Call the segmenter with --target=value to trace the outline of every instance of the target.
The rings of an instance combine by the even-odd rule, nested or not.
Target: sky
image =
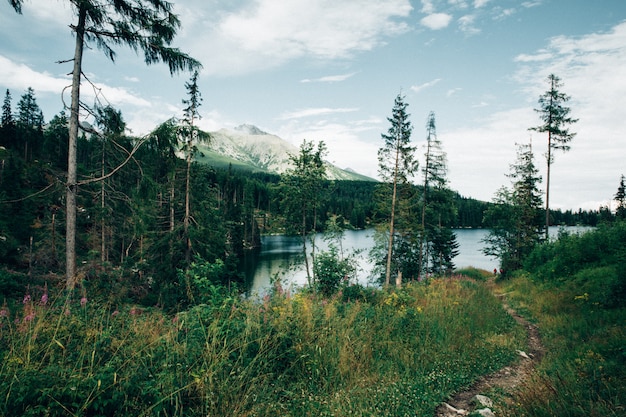
[[[199,126],[209,132],[249,123],[299,146],[304,140],[325,142],[330,163],[376,178],[378,170],[377,151],[384,143],[380,135],[388,132],[394,99],[403,94],[413,128],[411,139],[423,161],[428,113],[435,113],[438,138],[447,154],[449,187],[465,196],[491,202],[499,188],[512,185],[507,175],[516,158],[517,145],[532,142],[536,164],[545,180],[547,136],[528,129],[542,124],[537,112],[539,96],[549,89],[548,74],[556,74],[564,84],[560,90],[572,99],[567,103],[578,122],[569,128],[575,134],[569,153],[557,152],[551,171],[550,207],[564,209],[595,209],[607,205],[614,208],[613,199],[622,174],[626,175],[626,0],[174,0],[174,11],[183,23],[172,44],[202,62],[198,83],[202,97]],[[15,13],[6,0],[0,0],[0,92],[11,91],[13,110],[28,87],[32,87],[47,122],[69,104],[69,89],[74,40],[70,25],[77,21],[68,0],[24,0],[22,16]],[[84,53],[83,70],[89,81],[82,85],[83,100],[90,105],[97,101],[120,109],[132,135],[144,135],[171,117],[181,117],[189,72],[171,76],[165,64],[144,65],[143,57],[124,47],[118,47],[115,63],[110,61],[93,45]]]

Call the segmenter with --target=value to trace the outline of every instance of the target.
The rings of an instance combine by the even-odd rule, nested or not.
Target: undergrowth
[[[476,378],[514,360],[516,349],[523,348],[524,334],[484,285],[459,277],[412,284],[401,290],[388,291],[355,286],[329,299],[301,292],[293,295],[278,291],[260,300],[246,299],[227,292],[180,313],[171,316],[159,310],[97,304],[85,298],[57,297],[44,293],[28,294],[16,304],[6,300],[0,311],[0,415],[5,416],[277,416],[322,416],[326,415],[395,416],[432,415],[436,406],[454,392],[471,384]]]
[[[527,272],[503,284],[504,290],[518,311],[525,311],[538,326],[547,353],[540,365],[533,380],[520,389],[514,397],[513,404],[508,411],[510,416],[626,416],[626,319],[626,222],[601,226],[597,231],[578,236],[562,236],[558,241],[539,247],[526,264]]]

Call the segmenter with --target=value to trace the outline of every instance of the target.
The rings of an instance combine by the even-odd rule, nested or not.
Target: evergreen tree
[[[501,260],[501,267],[506,271],[520,268],[524,259],[541,240],[543,232],[543,223],[541,219],[541,210],[542,200],[538,185],[542,180],[534,163],[534,156],[531,145],[518,145],[517,158],[515,163],[510,167],[511,171],[508,177],[512,179],[512,189],[502,188],[497,192],[494,203],[487,211],[485,215],[492,228],[485,240],[486,245],[483,251],[486,255],[497,257]]]
[[[391,188],[390,193],[388,217],[388,241],[385,274],[385,286],[390,284],[394,245],[394,237],[397,232],[395,228],[396,224],[396,216],[401,204],[408,202],[406,195],[399,199],[399,191],[406,191],[410,189],[410,180],[418,168],[418,162],[415,158],[415,147],[411,145],[411,138],[412,127],[406,110],[408,105],[400,93],[395,99],[392,114],[388,119],[391,125],[387,134],[381,134],[384,144],[378,151],[379,174],[385,186]]]
[[[6,148],[11,149],[17,147],[16,138],[16,125],[12,110],[11,104],[12,98],[9,90],[7,88],[2,108],[2,118],[0,122],[0,144]]]
[[[44,119],[43,114],[36,101],[34,90],[30,86],[24,95],[22,95],[18,104],[17,124],[19,141],[23,147],[23,155],[26,162],[34,156],[38,156],[40,152],[40,147],[43,141],[43,129]]]
[[[86,45],[93,43],[110,59],[114,62],[116,54],[113,47],[117,45],[126,45],[135,50],[143,51],[145,64],[160,62],[167,63],[171,74],[184,70],[193,70],[201,66],[198,62],[170,45],[180,25],[179,19],[172,11],[172,3],[162,0],[69,0],[77,20],[71,27],[75,34],[75,49],[73,60],[71,99],[69,125],[68,157],[66,193],[66,284],[68,289],[73,289],[76,283],[76,237],[77,153],[80,101],[80,87],[83,70],[83,50]],[[17,13],[21,13],[22,0],[8,0]]]
[[[183,100],[184,107],[184,117],[178,133],[181,137],[186,158],[185,203],[185,213],[183,221],[184,232],[186,244],[185,255],[186,263],[189,264],[191,259],[192,244],[189,231],[191,219],[190,195],[191,197],[190,182],[191,168],[193,156],[197,149],[195,144],[199,141],[208,142],[210,138],[208,134],[202,131],[195,126],[196,120],[200,118],[199,109],[202,101],[201,94],[197,83],[198,71],[194,71],[190,81],[184,84],[187,91],[188,99]]]
[[[5,127],[14,124],[14,120],[12,112],[11,104],[12,98],[9,89],[7,89],[5,95],[3,102],[2,111],[2,118],[0,122],[0,127]]]
[[[456,214],[453,195],[447,188],[447,180],[446,176],[447,170],[446,155],[436,134],[435,114],[431,112],[428,117],[427,126],[427,140],[424,166],[422,170],[424,177],[423,190],[420,202],[421,206],[420,269],[420,276],[423,268],[432,273],[441,273],[450,271],[455,268],[452,260],[458,253],[457,248],[456,237],[450,227]]]
[[[568,126],[576,123],[579,119],[573,119],[570,115],[571,109],[565,105],[570,100],[569,96],[560,91],[562,84],[560,78],[553,74],[550,74],[547,79],[550,84],[550,89],[540,96],[539,101],[539,109],[534,110],[540,114],[540,118],[543,124],[529,129],[542,133],[548,133],[548,144],[546,158],[547,163],[546,180],[545,225],[546,240],[548,237],[548,229],[550,225],[550,211],[549,206],[551,165],[554,163],[554,152],[558,150],[565,152],[570,150],[569,142],[574,138],[575,134],[569,131]]]
[[[626,194],[625,181],[625,177],[626,176],[622,175],[620,181],[617,191],[613,199],[617,202],[616,214],[617,219],[626,219]]]
[[[318,143],[317,150],[312,142],[304,140],[300,147],[299,155],[292,155],[290,159],[292,166],[283,175],[281,179],[281,187],[283,194],[282,206],[284,207],[288,231],[293,231],[300,235],[301,239],[307,277],[309,286],[314,286],[314,277],[311,276],[307,253],[307,237],[310,232],[315,232],[317,228],[318,209],[321,202],[325,199],[323,189],[326,178],[326,171],[323,159],[326,154],[326,147],[323,141]],[[313,241],[313,262],[315,262],[315,247]]]

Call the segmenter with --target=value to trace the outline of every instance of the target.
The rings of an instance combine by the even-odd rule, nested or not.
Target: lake
[[[280,278],[285,285],[295,287],[305,285],[307,281],[302,252],[301,238],[293,236],[270,235],[262,237],[262,249],[258,252],[247,257],[244,270],[247,282],[251,283],[249,291],[263,293],[270,287],[272,278]],[[457,268],[472,266],[478,268],[490,270],[498,266],[498,261],[485,256],[481,251],[483,245],[480,241],[488,234],[490,230],[480,229],[456,229],[455,233],[459,244],[459,255],[452,260]],[[364,285],[370,284],[370,276],[373,266],[368,257],[369,251],[374,245],[373,235],[374,231],[370,229],[365,230],[345,231],[342,246],[345,254],[357,251],[356,257],[359,270],[357,272],[358,282]],[[316,237],[316,251],[325,250],[329,247],[320,233]],[[312,249],[307,242],[307,252]]]
[[[249,254],[244,263],[244,270],[250,293],[256,292],[262,294],[270,287],[272,278],[280,278],[283,283],[289,287],[296,287],[305,285],[307,281],[302,252],[301,241],[299,237],[279,235],[262,236],[262,249],[258,252]],[[483,244],[481,240],[489,233],[489,229],[454,229],[459,245],[459,255],[453,259],[456,268],[473,267],[491,271],[499,266],[499,260],[488,257],[482,253]],[[374,244],[373,237],[374,231],[370,229],[365,230],[345,231],[342,245],[345,255],[357,251],[356,255],[358,266],[357,276],[359,284],[366,285],[371,283],[370,277],[373,266],[368,257],[369,251]],[[329,247],[320,233],[316,237],[316,251],[325,250]],[[587,227],[567,227],[563,229],[571,233],[580,233],[593,228]],[[550,236],[555,239],[562,227],[550,227]],[[307,252],[312,250],[307,241]]]

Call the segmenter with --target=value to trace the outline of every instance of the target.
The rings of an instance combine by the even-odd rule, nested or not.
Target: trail
[[[510,366],[506,366],[495,372],[483,377],[476,382],[467,390],[457,393],[448,401],[438,407],[435,414],[436,417],[455,417],[468,414],[472,407],[471,402],[474,397],[479,394],[484,394],[493,388],[499,388],[509,392],[529,380],[533,370],[543,357],[546,351],[540,340],[538,328],[519,315],[505,300],[505,294],[497,295],[502,301],[503,307],[516,321],[526,329],[528,349],[526,352],[518,352],[520,356],[519,360]]]

